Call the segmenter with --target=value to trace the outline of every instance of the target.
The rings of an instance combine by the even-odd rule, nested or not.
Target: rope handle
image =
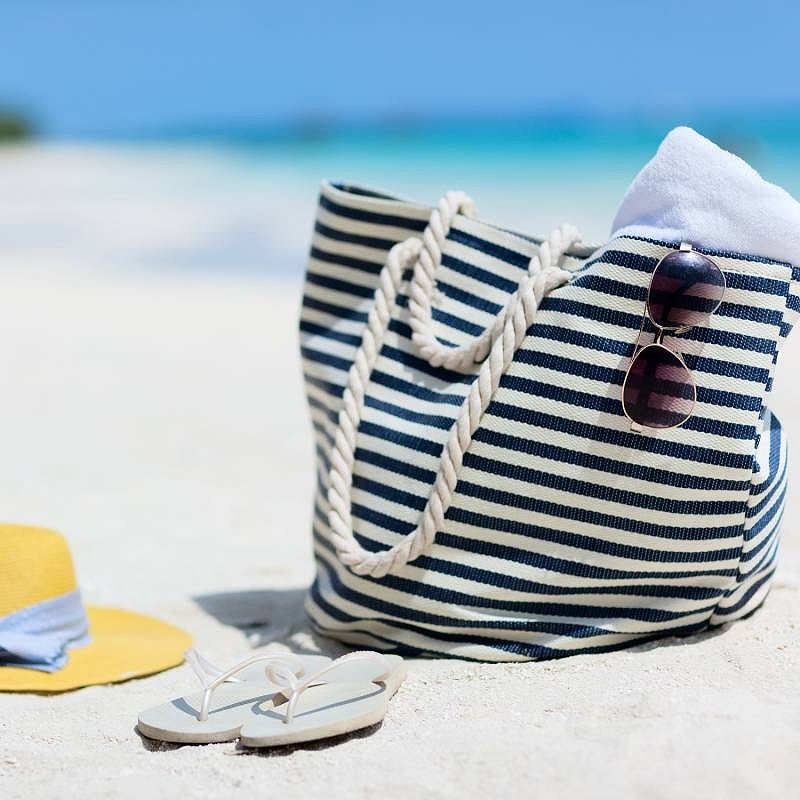
[[[485,360],[492,346],[500,335],[506,322],[519,300],[519,293],[525,284],[525,277],[489,326],[483,332],[462,345],[453,347],[442,344],[434,334],[432,323],[432,300],[436,285],[436,273],[441,264],[443,248],[455,216],[460,213],[471,217],[474,213],[474,203],[464,192],[448,192],[439,202],[432,212],[429,225],[425,229],[422,239],[423,245],[418,257],[409,289],[410,326],[412,330],[412,340],[421,356],[432,366],[468,373]],[[581,238],[575,226],[565,224],[554,230],[540,246],[537,255],[529,263],[528,276],[534,271],[558,265],[565,252]]]
[[[571,274],[556,265],[562,254],[579,238],[576,230],[568,225],[555,230],[531,259],[528,271],[491,327],[462,348],[444,348],[430,332],[430,298],[434,288],[433,276],[441,261],[442,248],[453,219],[460,210],[471,209],[471,201],[462,193],[452,192],[445,195],[434,210],[421,240],[414,236],[393,246],[381,271],[373,305],[344,390],[331,457],[328,492],[330,535],[340,561],[357,574],[378,577],[396,573],[430,548],[451,504],[464,456],[504,374],[532,324],[543,296],[568,281]],[[475,366],[479,357],[483,362],[448,434],[436,476],[418,526],[390,549],[374,552],[364,549],[355,539],[352,522],[351,493],[357,433],[365,402],[366,389],[383,343],[403,280],[403,273],[414,265],[410,298],[416,288],[415,302],[419,305],[415,335],[419,334],[418,347],[426,346],[430,364],[452,368],[457,364]],[[447,354],[461,350],[452,360]]]

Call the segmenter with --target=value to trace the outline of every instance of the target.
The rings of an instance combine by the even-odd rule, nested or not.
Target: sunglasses
[[[693,250],[690,244],[682,243],[679,250],[670,252],[658,262],[651,278],[646,306],[632,358],[622,388],[623,411],[630,421],[632,431],[641,431],[645,428],[668,429],[683,425],[692,415],[696,402],[696,386],[691,372],[681,356],[663,343],[665,335],[675,336],[684,333],[702,322],[720,307],[726,287],[725,277],[719,266],[710,258]],[[656,327],[655,341],[644,346],[641,342],[646,318]]]

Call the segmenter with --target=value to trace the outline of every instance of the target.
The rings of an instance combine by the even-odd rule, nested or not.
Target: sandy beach
[[[338,655],[340,646],[311,634],[302,609],[302,595],[312,576],[310,522],[313,473],[310,432],[302,389],[296,330],[301,287],[299,275],[284,279],[223,275],[53,269],[51,261],[26,263],[7,248],[1,259],[4,289],[0,293],[0,361],[4,377],[0,418],[2,519],[55,527],[69,536],[86,602],[142,610],[184,627],[212,660],[229,663],[256,645]],[[243,752],[231,744],[177,747],[149,743],[134,731],[139,710],[193,689],[195,679],[186,666],[149,678],[55,696],[0,695],[0,795],[6,798],[136,797],[425,798],[503,797],[794,798],[800,779],[800,548],[795,523],[800,513],[800,470],[795,457],[779,575],[763,609],[729,628],[607,655],[514,665],[414,660],[383,725],[340,740],[272,751]],[[800,406],[797,402],[800,337],[795,334],[782,358],[773,404],[794,442],[800,441]]]

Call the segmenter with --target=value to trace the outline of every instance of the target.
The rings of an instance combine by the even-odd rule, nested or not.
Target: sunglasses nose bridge
[[[674,336],[681,335],[691,330],[693,326],[685,326],[677,328],[668,328],[662,327],[653,322],[653,326],[655,329],[654,339],[653,344],[657,344],[667,347],[664,343],[664,339],[667,335]]]

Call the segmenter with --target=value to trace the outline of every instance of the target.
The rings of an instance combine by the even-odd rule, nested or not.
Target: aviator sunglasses
[[[662,341],[666,335],[679,335],[700,324],[720,307],[726,287],[724,273],[713,260],[694,250],[690,244],[682,243],[679,250],[670,252],[658,262],[651,278],[646,306],[632,358],[622,388],[622,402],[624,413],[631,422],[631,430],[640,431],[645,428],[666,429],[681,426],[691,417],[696,401],[696,384],[681,355],[665,345]],[[656,327],[655,342],[645,345],[640,344],[646,318]]]

